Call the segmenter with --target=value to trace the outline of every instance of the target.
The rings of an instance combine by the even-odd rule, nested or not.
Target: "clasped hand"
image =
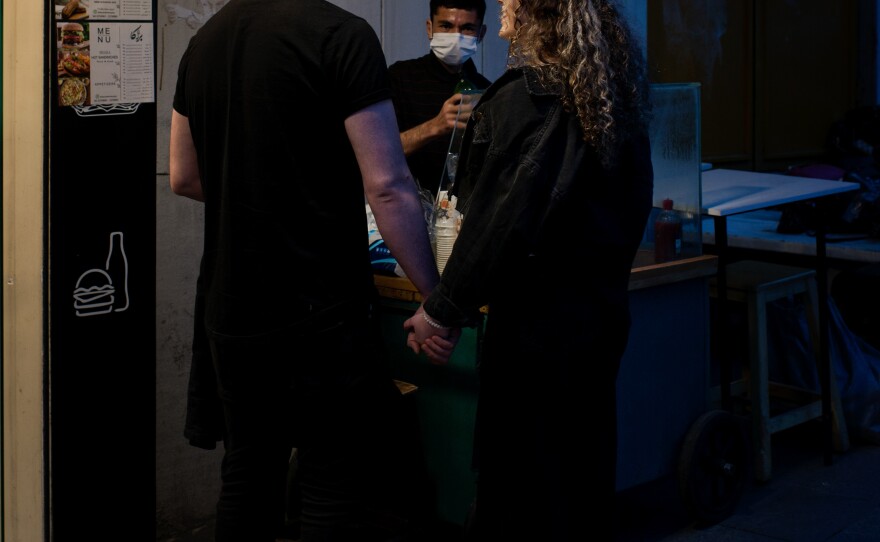
[[[423,315],[424,309],[420,306],[413,316],[406,320],[403,325],[404,329],[407,333],[407,346],[416,354],[423,353],[433,364],[446,364],[451,356],[461,336],[461,328],[437,328],[430,325]]]

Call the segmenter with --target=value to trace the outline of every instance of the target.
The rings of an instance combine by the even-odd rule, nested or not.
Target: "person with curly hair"
[[[628,297],[629,274],[652,207],[653,171],[648,133],[650,110],[643,55],[618,9],[610,0],[501,0],[501,37],[510,41],[507,71],[489,87],[468,122],[454,190],[464,216],[461,229],[439,283],[416,314],[406,322],[410,349],[430,354],[438,345],[430,337],[439,329],[478,325],[481,306],[488,306],[484,342],[478,362],[479,387],[473,460],[478,479],[468,531],[471,540],[515,538],[548,541],[588,540],[613,521],[616,484],[617,424],[616,378],[631,326]]]

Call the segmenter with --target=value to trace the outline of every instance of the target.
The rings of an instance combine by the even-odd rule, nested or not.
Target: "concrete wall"
[[[219,474],[222,446],[212,452],[190,447],[183,437],[195,284],[202,247],[201,227],[203,216],[202,205],[173,195],[168,187],[168,144],[173,93],[179,59],[189,39],[208,17],[225,4],[227,0],[158,0],[157,97],[158,102],[157,197],[157,427],[157,504],[158,540],[168,540],[201,530],[212,520],[219,487]],[[421,55],[429,50],[425,27],[428,14],[428,0],[333,0],[336,4],[367,19],[381,38],[388,63]],[[499,6],[494,0],[487,0],[486,22],[488,30],[475,61],[483,74],[494,81],[503,72],[506,60],[507,42],[498,38]],[[646,22],[646,0],[623,0],[624,8],[644,43]]]

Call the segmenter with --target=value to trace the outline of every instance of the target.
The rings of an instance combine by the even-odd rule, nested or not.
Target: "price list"
[[[122,19],[131,20],[152,20],[152,2],[141,0],[86,0],[89,5],[90,16],[92,19],[111,20],[118,20]]]

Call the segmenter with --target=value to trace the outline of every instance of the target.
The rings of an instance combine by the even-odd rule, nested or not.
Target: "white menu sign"
[[[104,104],[128,102],[154,102],[154,59],[153,23],[107,23],[90,23],[89,29],[91,56],[91,104]]]
[[[59,106],[92,106],[129,103],[151,103],[155,101],[153,24],[137,22],[92,22],[87,24],[73,23],[59,24],[59,53],[58,66]]]

